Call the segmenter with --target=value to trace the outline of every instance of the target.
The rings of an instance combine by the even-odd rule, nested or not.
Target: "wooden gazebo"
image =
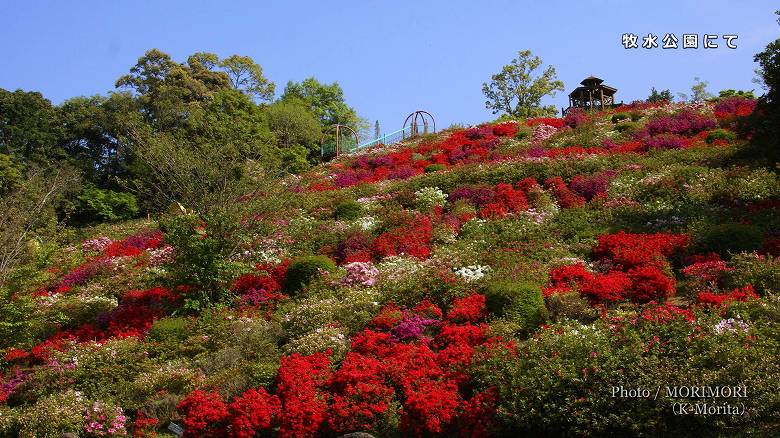
[[[615,102],[615,96],[617,89],[603,84],[603,80],[593,76],[589,76],[582,81],[578,87],[569,94],[569,108],[562,109],[562,114],[566,114],[570,108],[581,108],[589,110],[611,108],[618,106]]]

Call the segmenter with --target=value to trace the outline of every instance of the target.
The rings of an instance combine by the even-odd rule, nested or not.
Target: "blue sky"
[[[433,112],[440,127],[455,123],[475,123],[495,118],[485,107],[480,85],[523,49],[530,49],[556,68],[568,91],[547,99],[544,104],[566,105],[566,94],[591,73],[618,89],[617,100],[645,99],[651,86],[687,93],[696,75],[709,82],[711,92],[726,88],[755,89],[752,56],[780,34],[773,10],[780,8],[775,0],[734,1],[708,0],[650,1],[456,1],[219,1],[3,1],[0,7],[0,52],[4,61],[0,73],[0,88],[37,90],[57,104],[72,96],[106,93],[148,48],[158,47],[180,62],[195,51],[210,51],[224,57],[233,54],[249,55],[262,66],[267,77],[277,84],[277,97],[288,80],[298,81],[312,75],[325,82],[339,81],[349,104],[370,121],[379,119],[384,132],[399,128],[407,114],[418,107]],[[620,42],[623,32],[640,35],[665,33],[728,34],[738,35],[736,50],[725,49],[723,39],[718,49],[624,49]]]

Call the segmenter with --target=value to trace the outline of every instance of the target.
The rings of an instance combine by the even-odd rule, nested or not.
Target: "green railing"
[[[404,128],[390,133],[384,134],[370,141],[368,141],[356,146],[355,150],[357,150],[369,147],[380,145],[384,145],[393,144],[406,138],[411,137],[411,126],[409,126]]]
[[[343,138],[339,144],[340,154],[350,153],[367,148],[380,145],[387,145],[396,143],[412,136],[412,127],[410,126],[390,133],[384,134],[372,140],[358,144],[351,138]],[[336,139],[325,141],[321,146],[321,157],[330,157],[335,156],[336,150]]]

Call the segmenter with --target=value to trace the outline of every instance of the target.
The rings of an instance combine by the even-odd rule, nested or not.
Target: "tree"
[[[725,99],[731,97],[742,97],[750,99],[756,99],[756,96],[754,94],[754,90],[746,90],[748,91],[742,90],[726,89],[724,90],[720,90],[717,98],[718,100]]]
[[[322,125],[326,127],[337,123],[350,126],[354,128],[358,125],[359,119],[354,109],[348,106],[345,102],[343,91],[337,82],[328,85],[321,83],[313,77],[309,77],[300,83],[288,82],[280,100],[296,99],[304,103],[318,119]]]
[[[137,125],[143,122],[143,118],[138,112],[132,97],[126,93],[113,93],[108,97],[104,96],[80,97],[69,99],[58,107],[61,116],[63,133],[59,145],[67,154],[72,162],[82,173],[85,180],[101,188],[120,189],[117,179],[128,176],[128,152],[122,140],[122,134],[128,125]]]
[[[673,98],[670,90],[667,89],[660,92],[657,91],[655,87],[651,87],[651,92],[649,96],[646,101],[649,102],[672,102]]]
[[[274,94],[274,84],[266,79],[262,73],[262,68],[249,57],[233,55],[221,61],[216,54],[205,52],[198,52],[188,57],[187,62],[183,64],[176,63],[166,54],[156,49],[151,49],[145,53],[131,69],[129,74],[120,77],[116,83],[116,87],[130,90],[137,98],[140,107],[147,120],[157,128],[165,130],[182,126],[198,106],[207,105],[216,93],[227,90],[236,90],[253,99],[268,101],[272,99]]]
[[[557,80],[556,71],[553,66],[549,66],[539,75],[535,77],[534,73],[542,64],[542,59],[537,56],[533,56],[530,50],[518,51],[518,57],[503,67],[500,73],[492,75],[490,83],[483,83],[482,90],[487,99],[485,106],[495,114],[502,112],[515,117],[523,116],[527,117],[556,114],[558,110],[553,106],[541,107],[541,99],[546,95],[554,96],[555,91],[564,91],[563,81]]]
[[[207,104],[193,107],[186,125],[178,129],[156,130],[146,125],[137,126],[129,133],[128,146],[134,160],[132,166],[134,178],[131,184],[140,197],[149,201],[151,208],[165,209],[172,203],[177,202],[200,213],[205,213],[217,209],[225,209],[245,192],[251,192],[252,188],[248,178],[250,171],[268,172],[279,167],[279,158],[274,137],[268,128],[265,114],[248,96],[236,90],[229,89],[215,93]]]
[[[0,286],[4,286],[12,270],[28,256],[28,243],[32,239],[50,237],[58,224],[56,210],[58,204],[66,194],[77,189],[79,180],[78,174],[74,169],[64,166],[38,166],[29,169],[23,180],[9,192],[0,196]]]
[[[294,100],[281,100],[270,106],[267,111],[268,123],[270,129],[276,138],[276,144],[282,148],[294,145],[301,145],[312,151],[319,152],[318,145],[322,131],[320,123],[307,107],[302,102]]]
[[[763,99],[769,104],[777,108],[780,104],[780,38],[766,45],[765,50],[755,55],[753,60],[759,64],[756,72],[758,76],[758,81],[768,90]],[[778,15],[778,24],[780,24],[780,9],[774,13]]]
[[[262,68],[249,57],[236,55],[232,55],[219,62],[219,66],[223,68],[227,73],[233,88],[243,92],[262,101],[270,101],[274,98],[275,84],[267,80],[263,75]]]
[[[0,153],[9,156],[14,162],[24,166],[34,163],[44,162],[53,159],[61,159],[65,155],[56,146],[62,134],[61,123],[57,109],[41,93],[18,90],[11,92],[0,88]]]
[[[694,83],[691,88],[691,92],[690,99],[691,102],[704,102],[705,100],[714,98],[714,95],[710,93],[707,89],[708,83],[707,81],[703,81],[698,77],[694,77]],[[683,100],[688,100],[689,96],[684,93],[678,93],[678,96]]]
[[[755,134],[751,143],[757,148],[748,159],[754,160],[758,157],[765,156],[770,165],[776,166],[780,158],[780,38],[768,43],[764,50],[754,56],[754,61],[758,63],[756,71],[758,75],[758,82],[766,89],[766,93],[760,97],[758,103],[761,110],[754,113]],[[780,24],[780,10],[776,11],[778,24]]]

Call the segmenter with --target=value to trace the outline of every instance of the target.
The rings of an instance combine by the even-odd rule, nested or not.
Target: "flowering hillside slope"
[[[571,112],[564,119],[540,118],[453,129],[393,146],[341,157],[305,175],[287,178],[258,197],[241,200],[257,208],[235,222],[227,237],[218,234],[216,224],[189,216],[95,228],[86,237],[64,236],[65,245],[42,248],[36,260],[16,273],[12,301],[3,304],[0,431],[4,436],[55,437],[66,431],[85,436],[166,436],[178,424],[189,437],[334,436],[363,431],[379,436],[656,435],[778,433],[780,405],[780,188],[776,170],[750,157],[755,101],[735,96],[712,104],[634,104],[599,113]],[[668,393],[666,387],[746,387],[746,396],[731,392],[696,396]],[[679,404],[705,405],[698,415],[680,415]],[[234,250],[221,253],[224,239],[236,244]]]

